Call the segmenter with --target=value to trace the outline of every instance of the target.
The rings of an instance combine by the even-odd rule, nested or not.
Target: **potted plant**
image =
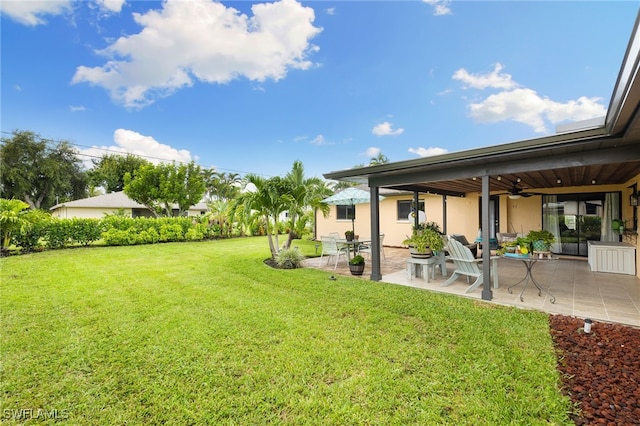
[[[438,230],[439,228],[437,224],[434,226],[430,224],[420,224],[414,228],[412,235],[403,241],[403,245],[409,246],[409,250],[412,257],[423,258],[431,257],[433,251],[439,251],[443,249],[445,244],[442,235]]]
[[[496,251],[496,254],[500,256],[505,254],[506,253],[515,253],[518,243],[517,244],[517,239],[511,239],[513,240],[504,241]]]
[[[352,241],[354,238],[354,233],[355,232],[347,230],[349,231],[345,231],[345,239],[348,241]]]
[[[365,259],[364,257],[360,255],[356,255],[351,259],[349,261],[349,265],[350,271],[352,275],[362,275],[365,267]]]
[[[541,251],[545,252],[550,250],[550,247],[556,240],[555,236],[550,232],[546,230],[533,230],[528,233],[526,238],[531,242],[534,251]]]
[[[612,228],[614,232],[616,232],[623,233],[625,228],[626,223],[627,222],[621,219],[615,219],[613,220],[612,221]]]

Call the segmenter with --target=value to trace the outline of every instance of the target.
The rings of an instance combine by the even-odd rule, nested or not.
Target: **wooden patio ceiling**
[[[515,183],[519,189],[544,193],[546,189],[569,187],[586,187],[600,185],[618,185],[628,181],[640,173],[640,161],[631,161],[631,162],[600,165],[559,168],[513,173],[503,173],[491,176],[490,189],[492,193],[506,193],[512,189]],[[408,191],[412,191],[457,196],[475,192],[480,193],[482,189],[482,180],[478,177],[455,179],[440,181],[418,182],[410,184],[391,185],[387,188]]]
[[[490,189],[491,193],[508,192],[516,184],[519,189],[545,193],[545,189],[568,187],[582,187],[623,184],[640,174],[640,143],[637,139],[621,138],[610,138],[555,146],[541,143],[540,147],[528,147],[518,152],[498,150],[476,156],[465,156],[435,163],[406,161],[399,167],[387,167],[377,166],[369,167],[368,173],[360,174],[356,171],[345,173],[364,180],[371,186],[401,190],[456,196],[482,191],[482,176],[490,175]]]

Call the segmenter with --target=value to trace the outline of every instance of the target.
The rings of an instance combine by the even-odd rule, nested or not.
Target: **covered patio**
[[[637,18],[612,95],[606,116],[560,127],[555,134],[539,138],[422,158],[330,172],[323,175],[328,179],[368,185],[370,192],[370,235],[376,236],[381,234],[379,194],[382,188],[413,192],[414,205],[419,205],[419,194],[436,194],[443,198],[443,231],[447,233],[447,199],[472,195],[479,200],[481,241],[491,241],[492,232],[510,232],[502,222],[497,230],[491,215],[490,204],[493,197],[511,198],[529,197],[538,201],[542,212],[543,197],[555,194],[586,194],[598,190],[617,194],[618,215],[629,225],[623,236],[629,240],[626,244],[635,248],[635,255],[627,263],[640,264],[640,253],[638,241],[638,204],[640,181],[640,33]],[[637,269],[635,277],[591,272],[585,259],[536,265],[541,282],[548,282],[558,297],[557,303],[547,308],[551,311],[573,315],[586,315],[612,321],[613,304],[605,303],[605,299],[621,300],[618,319],[638,325],[638,292],[640,288]],[[490,287],[489,251],[483,254],[483,286],[473,294],[489,301],[507,302],[519,296],[504,293],[508,283],[524,273],[524,266],[501,258],[500,289]],[[374,237],[372,243],[372,256],[367,273],[372,280],[390,282],[402,280],[402,273],[387,273],[378,253],[380,241]],[[537,307],[546,310],[547,302],[525,295],[525,301],[518,304],[542,303]],[[623,286],[619,292],[611,290],[618,285]],[[520,229],[522,224],[516,222],[512,228]],[[469,209],[468,213],[474,215],[478,212]],[[436,282],[430,288],[440,288]],[[447,291],[452,291],[457,287],[453,285]],[[517,185],[524,181],[528,186]]]
[[[634,276],[608,273],[592,272],[586,260],[581,258],[563,258],[557,261],[537,263],[532,269],[534,276],[539,283],[556,297],[556,303],[551,303],[549,297],[543,292],[540,298],[534,286],[530,283],[523,295],[524,302],[519,299],[519,295],[525,283],[513,288],[510,294],[507,289],[525,276],[525,268],[522,262],[504,259],[498,259],[499,288],[493,288],[493,298],[491,302],[526,309],[533,309],[554,314],[561,314],[640,327],[640,279]],[[428,283],[422,278],[409,279],[407,275],[406,262],[410,256],[407,249],[385,247],[385,258],[381,263],[382,277],[381,282],[418,288],[423,290],[441,292],[480,300],[483,292],[479,289],[465,294],[468,285],[463,277],[447,287],[440,286],[447,279],[437,271],[435,277]],[[327,279],[333,276],[339,279],[344,276],[351,276],[347,262],[342,259],[334,271],[332,261],[327,265],[326,259],[313,258],[304,261],[305,267],[313,267],[327,272]],[[368,260],[363,278],[367,278],[371,271],[371,262]],[[453,264],[447,261],[448,277],[453,272]]]

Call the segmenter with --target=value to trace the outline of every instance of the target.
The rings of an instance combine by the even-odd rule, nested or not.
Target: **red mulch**
[[[640,425],[640,329],[618,324],[594,322],[590,333],[583,333],[584,319],[560,315],[550,315],[551,333],[558,356],[558,368],[561,373],[565,392],[569,395],[577,408],[572,418],[576,425]]]

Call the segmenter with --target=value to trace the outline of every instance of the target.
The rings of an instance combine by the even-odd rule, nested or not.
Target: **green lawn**
[[[96,247],[46,252],[0,259],[0,287],[2,420],[21,424],[27,418],[65,417],[76,425],[117,424],[316,424],[423,425],[572,424],[567,414],[572,405],[562,394],[546,315],[393,285],[339,276],[336,281],[328,280],[328,273],[312,269],[274,270],[262,264],[269,251],[265,237],[126,247]],[[296,242],[305,253],[314,254],[313,242]]]

